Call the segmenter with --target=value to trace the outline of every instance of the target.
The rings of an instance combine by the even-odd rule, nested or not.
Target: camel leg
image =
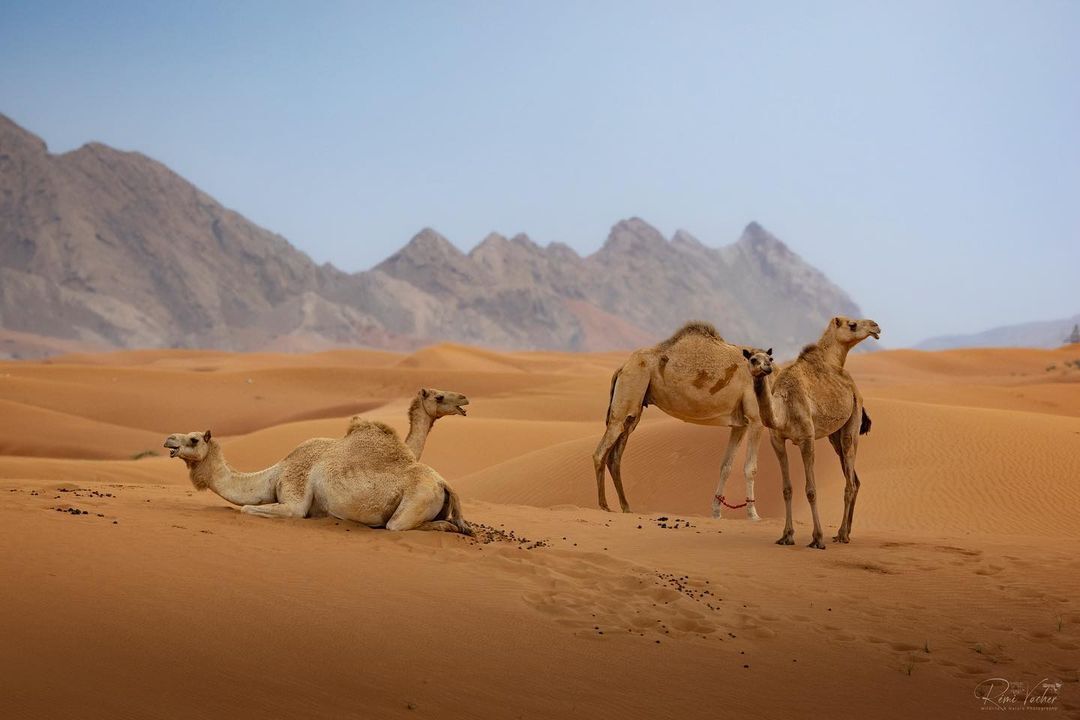
[[[302,518],[306,516],[311,502],[296,502],[286,503],[282,502],[262,505],[246,505],[242,506],[240,511],[247,514],[264,517],[293,518]]]
[[[612,449],[618,442],[622,435],[622,424],[610,422],[593,455],[594,468],[596,477],[599,507],[605,511],[611,511],[606,501],[605,480],[605,464]]]
[[[776,544],[783,545],[794,545],[793,535],[792,498],[793,493],[786,447],[786,440],[776,432],[770,432],[770,440],[780,466],[783,486],[783,494],[785,502],[785,526],[783,534]]]
[[[747,426],[732,426],[730,431],[729,439],[720,468],[719,479],[712,505],[713,518],[721,519],[722,505],[721,500],[724,496],[726,483],[732,467],[735,455],[747,430]]]
[[[395,531],[414,530],[445,530],[439,523],[444,522],[448,525],[453,525],[446,521],[432,521],[442,510],[446,501],[445,493],[439,485],[422,485],[407,491],[402,497],[397,508],[385,526],[387,530]]]
[[[754,487],[757,470],[759,444],[763,426],[757,423],[753,423],[748,426],[748,436],[746,454],[743,471],[746,485],[747,520],[758,521],[760,517],[755,506],[756,497]]]
[[[621,459],[630,435],[634,430],[640,420],[640,412],[633,420],[626,423],[623,431],[608,454],[607,461],[607,466],[610,473],[618,495],[621,509],[624,513],[631,511],[623,488],[621,476]]]
[[[440,520],[438,521],[431,521],[425,522],[413,529],[422,531],[460,532],[460,530],[454,523],[447,521]]]
[[[814,440],[811,438],[801,441],[800,446],[804,467],[806,482],[806,495],[811,507],[814,529],[811,543],[807,547],[818,549],[826,549],[822,541],[823,533],[821,527],[816,499],[816,484],[814,474]]]
[[[606,501],[605,486],[605,468],[610,453],[619,442],[621,437],[635,426],[640,419],[643,409],[643,404],[649,381],[649,374],[642,368],[641,372],[619,371],[613,380],[611,397],[607,417],[607,428],[593,455],[594,468],[596,476],[599,507],[606,511],[610,510]],[[621,483],[621,472],[619,479],[615,481],[621,507],[624,512],[630,512]]]
[[[845,543],[849,542],[854,505],[860,483],[854,469],[855,459],[857,451],[859,424],[861,420],[861,409],[857,408],[848,424],[830,436],[830,440],[839,457],[845,477],[844,513],[840,527],[833,541]]]
[[[843,445],[843,434],[847,428],[841,428],[829,436],[830,442],[838,456],[845,479],[844,507],[841,524],[837,534],[833,538],[833,542],[848,542],[846,528],[848,512],[852,496],[852,490],[853,486],[851,469],[847,462]]]

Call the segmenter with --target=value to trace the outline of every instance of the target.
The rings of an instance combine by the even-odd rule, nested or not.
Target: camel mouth
[[[460,415],[463,416],[467,416],[467,414],[466,410],[464,406],[456,406],[455,408],[455,412]]]
[[[869,334],[876,340],[880,338],[880,331],[871,331]]]
[[[172,438],[168,438],[162,446],[171,450],[169,456],[171,458],[175,458],[178,454],[180,450],[180,443],[176,440]]]

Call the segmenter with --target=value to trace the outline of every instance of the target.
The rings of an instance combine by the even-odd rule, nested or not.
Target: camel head
[[[456,415],[466,416],[465,406],[469,404],[469,399],[464,395],[459,393],[428,388],[423,388],[418,392],[416,400],[428,416],[435,419],[448,415]]]
[[[879,338],[881,329],[877,322],[869,319],[853,319],[842,316],[837,316],[832,319],[826,333],[832,335],[839,344],[849,347],[854,346],[869,337]]]
[[[764,377],[770,375],[773,371],[773,365],[772,348],[765,350],[744,348],[742,351],[743,356],[747,359],[749,371],[753,377]]]
[[[204,432],[176,433],[167,436],[163,446],[170,449],[170,457],[179,457],[187,462],[192,463],[198,462],[204,459],[209,451],[211,436],[211,432],[208,430]]]

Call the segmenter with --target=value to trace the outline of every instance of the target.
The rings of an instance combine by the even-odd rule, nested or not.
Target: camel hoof
[[[605,504],[602,504],[599,506],[602,511],[607,512],[611,512],[610,508]]]
[[[781,545],[793,545],[794,543],[793,537],[786,535],[776,541],[776,544]]]
[[[713,519],[722,519],[721,516],[719,509],[714,508],[712,512],[712,515]]]
[[[630,506],[623,506],[620,510],[624,513],[630,513],[631,511],[629,507]]]
[[[833,542],[837,542],[846,544],[850,542],[849,537],[845,536],[837,535],[833,537]]]
[[[809,543],[807,547],[815,549],[821,549],[823,550],[827,548],[824,543],[820,539],[816,539]]]
[[[759,515],[755,514],[747,516],[747,520],[754,522],[758,522],[762,519]]]

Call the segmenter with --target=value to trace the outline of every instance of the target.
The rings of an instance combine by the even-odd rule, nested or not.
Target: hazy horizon
[[[260,4],[158,6],[118,3],[102,9],[55,2],[0,9],[0,110],[61,153],[95,140],[153,157],[254,222],[282,235],[315,259],[355,272],[376,264],[428,225],[466,251],[492,230],[510,236],[523,231],[538,243],[564,242],[583,255],[598,249],[617,220],[637,215],[669,237],[681,227],[712,247],[734,243],[747,223],[756,220],[841,287],[884,328],[883,345],[897,348],[934,336],[1074,315],[1080,308],[1074,289],[1080,264],[1080,148],[1074,134],[1080,123],[1080,4],[1060,2],[1025,5],[1002,2],[919,3],[893,7],[846,3],[752,7],[692,3],[517,6],[417,3],[394,6],[329,4],[310,9]]]

